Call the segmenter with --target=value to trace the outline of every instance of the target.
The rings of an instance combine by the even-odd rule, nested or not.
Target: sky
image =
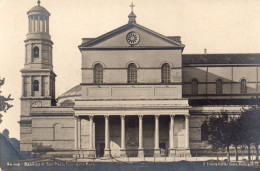
[[[260,0],[152,0],[45,0],[41,0],[41,5],[47,9],[51,14],[50,19],[50,34],[54,43],[53,48],[53,59],[54,71],[57,75],[56,80],[56,97],[81,82],[81,54],[77,46],[81,44],[81,38],[93,38],[101,35],[125,24],[128,22],[128,16],[131,10],[129,6],[133,1],[135,6],[134,11],[137,16],[137,23],[166,36],[182,36],[182,44],[186,44],[183,54],[199,53],[203,53],[206,47],[208,53],[260,53]],[[23,67],[25,59],[25,50],[24,43],[28,29],[28,22],[27,11],[37,4],[37,0],[0,0],[0,77],[7,79],[4,85],[1,89],[3,95],[11,94],[14,99],[11,103],[15,106],[4,114],[3,121],[0,125],[0,130],[9,129],[10,133],[10,137],[20,138],[19,126],[18,122],[20,117],[20,102],[22,82],[20,71]]]

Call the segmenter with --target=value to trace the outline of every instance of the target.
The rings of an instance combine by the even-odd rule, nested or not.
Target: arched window
[[[217,80],[216,81],[216,94],[222,94],[222,89],[223,89],[222,85],[222,81],[223,80],[219,79]]]
[[[247,83],[246,79],[242,79],[240,83],[240,88],[241,94],[246,94],[247,92]]]
[[[33,83],[33,91],[39,91],[39,81],[38,80],[34,80]]]
[[[35,46],[33,50],[34,58],[39,58],[39,49],[36,45],[36,48]]]
[[[170,83],[171,79],[170,81],[170,65],[166,63],[162,65],[161,70],[161,79],[162,83]]]
[[[206,122],[204,122],[201,126],[201,140],[204,141],[208,139],[208,126]]]
[[[53,140],[58,140],[65,139],[63,138],[64,134],[62,132],[62,125],[60,123],[56,123],[53,128]]]
[[[127,71],[128,77],[128,83],[137,83],[137,68],[135,64],[133,63],[132,63],[128,65],[128,73]]]
[[[194,94],[198,94],[198,81],[195,79],[193,79],[191,83],[191,94],[196,95]]]
[[[98,63],[98,65],[97,63],[94,67],[94,76],[93,74],[94,79],[94,83],[103,83],[103,66],[102,65]]]

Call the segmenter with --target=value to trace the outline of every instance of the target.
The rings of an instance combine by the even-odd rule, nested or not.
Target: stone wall
[[[23,151],[31,151],[32,149],[32,129],[31,124],[27,124],[29,123],[25,124],[24,122],[24,124],[20,121],[21,122],[20,125],[20,150]]]
[[[238,106],[207,106],[193,107],[190,111],[190,118],[189,127],[190,133],[189,131],[190,141],[190,147],[192,151],[196,151],[197,154],[201,153],[208,154],[211,152],[211,148],[207,141],[202,141],[201,127],[204,122],[209,120],[210,116],[221,114],[221,112],[226,112],[231,116],[240,116],[242,107],[247,108],[246,106],[240,106],[236,105]]]
[[[85,99],[174,99],[172,98],[177,99],[182,97],[182,86],[180,85],[98,85],[100,86],[92,85],[85,85],[87,86],[82,85],[82,98]]]
[[[129,63],[135,63],[137,67],[137,83],[161,83],[161,67],[163,63],[169,63],[171,70],[171,82],[181,82],[182,78],[181,74],[181,50],[132,50],[127,52],[127,50],[111,50],[107,51],[103,50],[96,51],[93,50],[89,51],[82,51],[82,83],[93,83],[93,68],[96,63],[99,63],[103,65],[103,83],[127,83],[127,68]]]
[[[45,150],[43,149],[50,150],[73,150],[74,148],[74,117],[68,116],[54,117],[56,116],[50,117],[52,116],[47,116],[43,117],[33,117],[32,122],[32,141],[33,145],[32,145],[34,150]]]

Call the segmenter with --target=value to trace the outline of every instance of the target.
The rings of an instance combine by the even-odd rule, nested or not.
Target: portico
[[[185,105],[186,100],[165,100],[163,104],[168,103],[168,109],[163,109],[159,108],[160,104],[156,104],[156,100],[145,101],[139,101],[135,105],[133,104],[134,100],[117,103],[119,101],[104,101],[100,100],[99,102],[95,101],[95,105],[92,107],[92,101],[77,101],[77,108],[75,108],[75,123],[82,122],[80,121],[85,120],[89,123],[84,126],[75,126],[75,135],[83,131],[81,129],[89,130],[89,142],[82,145],[79,141],[84,140],[83,135],[78,136],[82,138],[75,137],[75,150],[79,151],[82,157],[133,157],[156,156],[154,157],[167,156],[171,157],[178,156],[190,156],[189,145],[189,106]],[[185,144],[185,146],[181,146],[178,144]],[[139,106],[144,106],[141,108],[137,107]],[[87,103],[87,106],[82,105]]]
[[[128,24],[122,26],[114,30],[95,39],[83,38],[82,43],[79,47],[82,55],[82,81],[80,85],[80,97],[74,99],[75,105],[72,107],[75,112],[74,116],[80,121],[80,126],[75,126],[75,134],[83,133],[74,139],[81,142],[76,142],[80,157],[137,157],[153,156],[155,157],[166,156],[186,156],[190,155],[189,144],[189,111],[190,107],[187,99],[182,98],[182,68],[181,57],[184,47],[181,42],[180,37],[176,36],[167,37],[150,30],[136,23],[136,17],[131,4],[132,10],[128,17]]]

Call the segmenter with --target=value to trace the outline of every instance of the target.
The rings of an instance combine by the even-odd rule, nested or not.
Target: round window
[[[134,45],[135,45],[139,43],[140,39],[140,37],[138,33],[131,31],[133,32],[129,32],[126,36],[126,41],[129,43],[127,44]]]

